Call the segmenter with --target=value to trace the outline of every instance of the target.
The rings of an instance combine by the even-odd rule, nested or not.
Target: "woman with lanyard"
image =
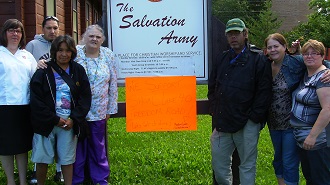
[[[108,120],[111,114],[115,114],[118,110],[117,105],[118,94],[117,85],[117,69],[112,51],[109,49],[100,45],[105,41],[104,31],[99,25],[91,25],[86,30],[82,37],[81,45],[77,45],[77,56],[75,61],[82,65],[85,69],[90,82],[92,94],[92,103],[91,108],[86,118],[89,126],[91,135],[85,140],[78,143],[76,156],[76,161],[74,165],[74,171],[73,184],[79,184],[83,182],[85,178],[85,166],[89,166],[89,174],[94,184],[107,185],[110,172],[109,164],[107,156],[106,133],[107,133],[106,126]]]

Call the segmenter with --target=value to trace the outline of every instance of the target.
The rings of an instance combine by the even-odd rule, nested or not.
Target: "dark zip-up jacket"
[[[230,65],[230,61],[236,57],[235,53],[231,50],[225,52],[219,55],[213,66],[208,85],[208,97],[211,106],[210,110],[212,114],[216,129],[221,132],[234,133],[242,129],[249,119],[256,123],[265,123],[268,110],[271,102],[272,88],[272,78],[271,63],[266,60],[266,58],[258,48],[251,48],[251,45],[246,45],[245,51]]]
[[[56,87],[54,75],[52,69],[49,64],[46,69],[38,69],[34,74],[31,80],[30,85],[30,92],[31,119],[34,132],[41,135],[48,137],[52,130],[58,123],[60,119],[56,114],[55,108],[56,98]],[[84,122],[87,114],[90,109],[91,103],[91,91],[89,81],[84,68],[79,64],[75,62],[70,61],[70,76],[73,80],[76,85],[76,89],[74,93],[70,88],[71,94],[71,112],[70,117],[73,121],[74,125],[73,127],[75,134],[79,134],[79,123]]]

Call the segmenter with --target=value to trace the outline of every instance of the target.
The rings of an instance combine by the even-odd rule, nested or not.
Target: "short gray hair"
[[[82,38],[80,42],[78,43],[81,45],[87,44],[86,43],[85,38],[86,40],[86,36],[91,30],[95,29],[99,31],[100,31],[100,32],[102,35],[102,44],[106,39],[103,28],[96,24],[92,25],[91,25],[87,27],[85,32],[86,33],[82,34]]]

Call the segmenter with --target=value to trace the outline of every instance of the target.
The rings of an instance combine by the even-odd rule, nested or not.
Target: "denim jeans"
[[[231,170],[232,156],[235,147],[237,148],[241,162],[239,169],[240,180],[242,185],[255,185],[256,168],[257,150],[257,145],[259,137],[260,128],[260,124],[255,123],[250,120],[249,119],[244,128],[235,133],[229,133],[219,132],[216,130],[214,130],[210,138],[211,144],[212,166],[217,183],[223,185],[232,185],[232,174]]]
[[[300,161],[298,151],[298,146],[297,146],[295,138],[294,139],[293,129],[290,129],[286,130],[269,130],[274,149],[274,156],[273,165],[275,173],[277,178],[283,178],[286,184],[289,185],[297,185],[299,181],[299,165]]]
[[[298,149],[301,160],[301,164],[303,173],[306,180],[306,184],[309,185],[330,185],[330,147],[320,149],[316,150],[305,150],[301,148]]]

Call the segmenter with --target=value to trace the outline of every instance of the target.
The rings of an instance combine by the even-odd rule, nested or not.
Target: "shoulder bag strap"
[[[47,64],[51,66],[62,78],[68,85],[69,86],[71,91],[74,96],[76,91],[76,86],[73,80],[70,76],[70,75],[65,72],[59,65],[54,62],[48,62]]]

